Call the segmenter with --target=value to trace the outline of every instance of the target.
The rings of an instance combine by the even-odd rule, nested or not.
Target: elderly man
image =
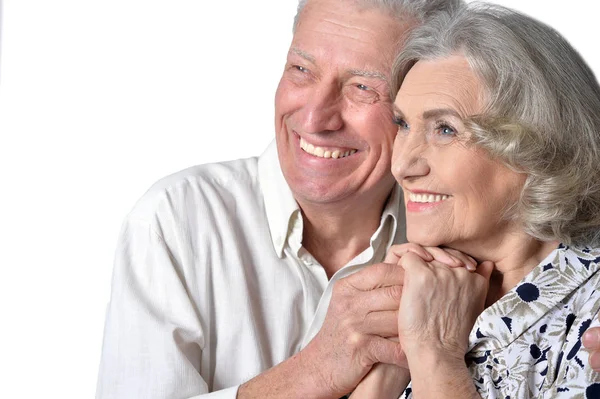
[[[390,244],[404,241],[403,214],[389,164],[396,129],[392,122],[389,76],[392,61],[408,31],[432,13],[455,7],[460,1],[301,0],[292,42],[276,96],[276,142],[261,157],[193,167],[161,180],[144,195],[125,221],[117,251],[97,392],[97,398],[294,397],[338,398],[350,392],[377,362],[401,365],[404,358],[398,344],[386,338],[397,334],[396,317],[402,280],[401,270],[381,263]]]

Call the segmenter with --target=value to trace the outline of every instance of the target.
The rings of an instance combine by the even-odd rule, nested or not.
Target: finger
[[[380,263],[366,267],[358,272],[351,275],[340,280],[350,285],[356,289],[363,291],[373,290],[382,287],[398,285],[402,285],[404,278],[404,271],[402,268],[395,264]]]
[[[588,329],[583,335],[582,338],[582,342],[584,346],[588,349],[593,350],[600,350],[600,328],[596,327]]]
[[[401,367],[408,368],[408,363],[402,347],[400,343],[384,338],[373,336],[370,340],[367,348],[368,352],[368,362],[373,364],[377,363],[394,364]]]
[[[465,267],[464,263],[458,258],[455,257],[445,250],[438,247],[426,247],[425,249],[432,255],[433,259],[437,261],[445,264],[450,267]]]
[[[384,262],[386,263],[397,264],[401,257],[407,253],[410,252],[414,253],[420,256],[423,260],[428,261],[433,260],[432,256],[429,252],[419,245],[411,243],[405,243],[407,244],[395,245],[391,246],[387,254]]]
[[[368,291],[359,293],[356,297],[356,301],[358,301],[358,309],[362,310],[366,314],[370,312],[389,311],[398,310],[403,288],[403,285],[393,285],[395,286],[383,287]]]
[[[589,354],[589,363],[593,370],[597,372],[600,372],[600,352],[596,351],[593,352]]]
[[[494,269],[494,263],[490,261],[483,261],[477,268],[476,273],[480,274],[482,276],[489,282],[492,273]]]
[[[443,248],[444,252],[445,251],[452,256],[457,259],[470,271],[475,271],[477,267],[478,262],[473,258],[467,254],[464,253],[460,251],[450,248]]]
[[[437,264],[441,264],[443,262],[438,262],[434,260],[427,262],[418,256],[414,254],[409,252],[402,257],[400,264],[404,270],[405,278],[409,274],[413,274],[420,271],[429,264],[433,265]]]
[[[376,335],[385,338],[395,337],[397,340],[398,334],[398,310],[389,310],[387,311],[378,311],[367,314],[364,320],[364,332],[371,335]]]

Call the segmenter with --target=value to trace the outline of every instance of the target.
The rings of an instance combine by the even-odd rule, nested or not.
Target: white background
[[[3,0],[0,89],[0,398],[93,398],[100,353],[105,308],[109,298],[113,253],[121,221],[136,201],[153,182],[163,176],[194,164],[259,155],[273,136],[273,97],[289,43],[296,0],[231,1],[183,0]],[[596,72],[600,73],[597,18],[589,0],[554,1],[506,0],[497,2],[520,9],[556,27],[580,52]]]

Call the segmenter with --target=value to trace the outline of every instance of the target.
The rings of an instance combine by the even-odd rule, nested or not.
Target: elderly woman
[[[405,195],[408,240],[423,247],[440,246],[462,251],[480,261],[493,261],[492,277],[487,263],[473,274],[462,268],[452,269],[413,252],[394,249],[406,274],[398,319],[399,338],[406,356],[410,375],[398,367],[377,365],[357,389],[352,397],[397,397],[411,379],[404,396],[420,398],[522,398],[537,397],[600,398],[600,375],[590,370],[587,351],[581,346],[582,333],[596,320],[600,305],[600,88],[592,73],[577,53],[556,31],[531,18],[505,8],[471,4],[452,16],[441,16],[416,30],[394,65],[399,91],[394,104],[398,132],[394,148],[393,172]]]

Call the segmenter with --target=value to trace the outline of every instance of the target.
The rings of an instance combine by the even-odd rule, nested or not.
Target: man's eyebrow
[[[351,75],[369,78],[375,78],[383,81],[386,83],[390,82],[389,81],[388,77],[382,73],[377,71],[360,70],[352,69],[348,71]]]
[[[388,77],[384,74],[380,72],[376,71],[362,70],[355,69],[347,70],[351,75],[356,76],[371,78],[375,78],[383,81],[388,84],[389,80]],[[301,57],[314,64],[316,61],[315,57],[304,51],[296,47],[291,47],[289,51]]]
[[[315,62],[315,58],[311,55],[304,51],[296,47],[291,47],[290,50],[293,53],[305,59],[314,64]]]

